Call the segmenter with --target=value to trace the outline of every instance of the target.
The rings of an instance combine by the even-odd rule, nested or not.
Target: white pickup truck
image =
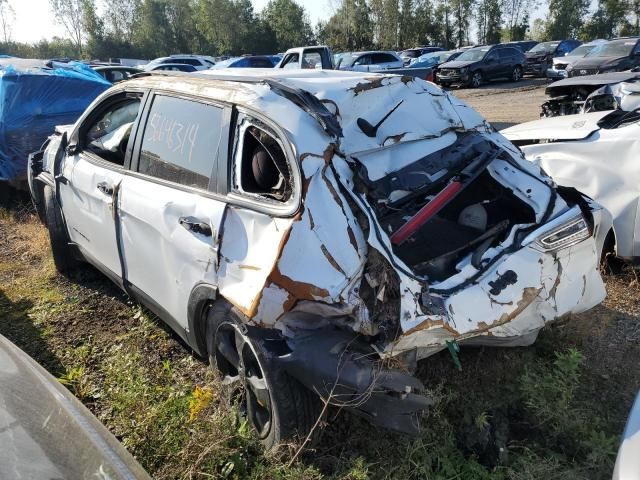
[[[293,69],[317,69],[332,70],[337,69],[334,60],[334,56],[331,50],[328,46],[311,46],[309,47],[298,47],[287,50],[282,59],[274,68]],[[385,68],[384,64],[371,64],[366,66],[366,71],[377,72],[388,74],[393,74],[416,77],[429,81],[433,81],[433,71],[430,67],[422,68]],[[386,54],[389,52],[366,52],[367,54],[374,55]]]

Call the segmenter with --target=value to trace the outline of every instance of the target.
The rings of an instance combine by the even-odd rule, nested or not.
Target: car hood
[[[440,68],[461,69],[459,68],[467,67],[478,62],[474,61],[463,61],[455,60],[450,62],[446,62],[440,65]]]
[[[576,69],[606,68],[607,66],[611,66],[616,64],[626,59],[626,56],[618,57],[613,56],[611,57],[584,57],[573,64],[573,68]]]
[[[524,55],[526,59],[530,59],[543,58],[548,56],[552,54],[552,52],[524,52]]]
[[[573,64],[577,61],[583,58],[583,56],[577,55],[569,55],[565,56],[559,57],[554,57],[553,59],[553,63],[559,63],[572,65]]]
[[[540,140],[578,140],[586,138],[595,131],[599,130],[598,121],[611,112],[605,111],[603,112],[596,112],[578,115],[569,115],[546,118],[517,125],[501,131],[504,136],[511,141]]]
[[[573,77],[560,80],[551,84],[546,88],[545,93],[551,96],[563,95],[577,87],[586,86],[593,86],[597,87],[607,85],[611,85],[623,82],[633,81],[640,78],[640,72],[611,72],[603,74],[583,76]]]
[[[0,334],[0,428],[0,478],[76,478],[151,479],[144,470],[107,429],[58,381],[7,339]]]

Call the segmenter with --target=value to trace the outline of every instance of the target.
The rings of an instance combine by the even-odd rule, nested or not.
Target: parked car
[[[571,39],[566,40],[552,41],[539,43],[525,53],[526,62],[525,67],[525,74],[537,76],[545,76],[547,71],[553,65],[553,58],[565,56],[566,54],[571,52],[576,48],[581,45],[581,42]]]
[[[4,336],[0,335],[0,453],[0,479],[80,479],[147,480],[151,478],[110,432],[55,378]]]
[[[398,55],[403,61],[405,66],[409,65],[412,60],[417,58],[428,53],[442,51],[446,50],[442,47],[430,46],[415,47],[417,48],[408,49],[398,53]]]
[[[298,47],[290,49],[284,54],[282,60],[275,68],[282,69],[318,69],[331,70],[336,69],[353,61],[363,54],[368,55],[375,52],[364,52],[358,53],[348,52],[344,52],[334,55],[329,47],[325,46],[313,46],[311,47]],[[429,81],[433,81],[433,69],[430,67],[406,68],[392,68],[381,70],[382,65],[359,65],[355,69],[361,71],[380,71],[408,77],[414,77]],[[363,58],[361,62],[373,61],[370,58]],[[348,67],[343,68],[349,70],[354,68]]]
[[[469,86],[477,89],[483,82],[504,78],[517,82],[522,78],[524,69],[524,56],[520,49],[499,45],[492,45],[467,49],[453,61],[447,62],[441,65],[438,70],[438,83],[443,86],[458,85]]]
[[[528,51],[530,50],[539,43],[539,42],[532,40],[523,40],[519,41],[511,41],[503,43],[503,45],[513,47],[519,48],[523,53]]]
[[[636,397],[627,421],[618,452],[614,469],[612,480],[636,480],[640,479],[640,392]]]
[[[568,77],[567,68],[587,55],[608,42],[605,40],[600,39],[587,43],[583,44],[576,48],[572,51],[567,53],[563,56],[553,58],[553,63],[551,68],[547,69],[546,76],[550,79],[563,79]]]
[[[344,72],[265,69],[240,76],[229,70],[209,70],[198,75],[147,75],[114,86],[92,104],[74,125],[60,128],[30,160],[32,197],[47,221],[55,266],[65,274],[74,271],[77,258],[90,262],[162,318],[198,353],[209,357],[228,382],[242,383],[248,420],[268,447],[294,435],[305,436],[318,417],[318,395],[331,403],[358,412],[377,425],[415,434],[419,427],[418,413],[432,402],[419,380],[412,376],[416,361],[456,344],[518,346],[531,344],[544,324],[571,312],[579,313],[600,303],[606,294],[597,268],[603,209],[575,192],[560,189],[466,104],[431,83],[397,75]]]
[[[555,82],[548,86],[545,91],[549,98],[541,107],[541,117],[549,117],[618,109],[626,111],[633,111],[640,107],[640,72],[614,72],[602,74],[568,78]]]
[[[122,81],[127,80],[130,76],[134,75],[143,71],[143,70],[134,67],[122,66],[97,66],[93,67],[93,70],[102,76],[106,80],[113,84]]]
[[[270,55],[268,56],[270,59],[272,63],[273,67],[274,67],[279,64],[283,57],[283,55],[277,54],[275,55]]]
[[[195,55],[172,55],[168,57],[161,57],[153,60],[142,67],[144,70],[151,71],[156,69],[155,66],[166,64],[184,64],[193,66],[195,70],[205,70],[215,65],[215,59],[209,56]]]
[[[434,83],[439,83],[438,77],[437,77],[440,66],[447,62],[453,61],[463,53],[463,50],[456,50],[452,51],[434,52],[422,56],[415,60],[410,64],[410,68],[431,68],[433,71],[432,76]]]
[[[640,66],[640,37],[626,37],[609,41],[600,48],[591,52],[581,59],[577,61],[567,68],[568,75],[569,77],[590,75],[597,74],[628,70]]]
[[[187,64],[159,64],[145,70],[148,71],[164,71],[187,72],[195,72],[199,70],[195,66]]]
[[[450,51],[441,51],[428,53],[416,58],[412,59],[409,65],[412,68],[435,67],[448,61],[452,61],[464,52],[460,50],[452,50]]]
[[[336,69],[357,71],[372,72],[393,69],[399,69],[404,67],[404,62],[395,52],[385,51],[369,51],[367,52],[353,52],[342,55],[336,65]]]
[[[267,56],[243,56],[229,59],[225,61],[219,62],[211,69],[231,68],[273,68],[274,64],[272,59]]]
[[[527,159],[536,162],[560,185],[576,188],[607,208],[613,217],[613,228],[607,235],[605,251],[611,250],[619,257],[632,262],[640,261],[640,217],[638,208],[640,197],[638,186],[640,182],[640,165],[638,161],[638,131],[640,127],[640,112],[608,111],[541,119],[511,127],[501,132],[510,140],[519,145]]]

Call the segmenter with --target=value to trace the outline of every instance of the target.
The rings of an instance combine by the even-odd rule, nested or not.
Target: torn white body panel
[[[509,139],[520,142],[526,158],[538,164],[560,185],[574,187],[594,199],[611,212],[618,256],[629,259],[640,256],[640,166],[637,159],[640,148],[640,123],[635,121],[612,128],[600,128],[593,122],[604,119],[612,112],[599,112],[588,114],[567,116],[545,119],[509,128],[501,132]],[[584,122],[596,125],[589,128],[594,131],[588,137],[576,142],[571,136],[572,125],[578,122]],[[553,142],[545,143],[548,139],[558,139]],[[560,141],[571,138],[571,142]]]

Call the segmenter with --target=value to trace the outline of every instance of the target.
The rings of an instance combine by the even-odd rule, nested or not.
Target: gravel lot
[[[518,83],[495,82],[484,85],[478,89],[463,88],[459,89],[450,89],[452,93],[468,103],[487,119],[499,130],[524,122],[538,119],[541,105],[546,97],[544,91],[549,82],[545,79],[537,78],[533,79],[525,79]]]

